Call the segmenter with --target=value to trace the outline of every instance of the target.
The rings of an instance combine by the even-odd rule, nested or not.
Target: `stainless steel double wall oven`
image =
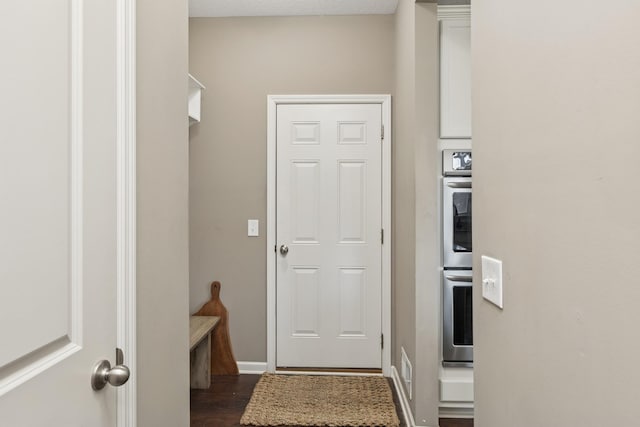
[[[468,365],[473,362],[472,291],[472,185],[471,177],[472,167],[471,150],[443,150],[442,213],[443,227],[443,365],[453,366]]]

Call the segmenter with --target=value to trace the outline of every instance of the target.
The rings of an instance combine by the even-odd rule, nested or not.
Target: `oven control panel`
[[[472,176],[472,154],[470,150],[443,150],[443,176]]]

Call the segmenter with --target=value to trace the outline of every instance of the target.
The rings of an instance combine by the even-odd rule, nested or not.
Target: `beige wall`
[[[208,88],[204,91],[202,123],[190,127],[190,274],[190,311],[196,311],[209,297],[209,282],[219,280],[222,284],[221,299],[230,312],[230,330],[236,360],[266,362],[266,98],[268,94],[393,93],[393,16],[327,16],[322,17],[252,18],[196,18],[190,20],[190,72]],[[247,219],[260,219],[260,237],[247,237]]]
[[[164,1],[161,6],[153,0],[137,0],[137,184],[138,188],[137,215],[138,357],[137,361],[138,399],[138,425],[165,427],[185,426],[189,424],[188,294],[188,144],[186,99],[187,93],[188,13],[186,0]]]
[[[393,154],[394,162],[392,190],[393,242],[392,250],[393,300],[393,347],[392,364],[400,370],[401,364],[401,351],[403,347],[412,364],[415,365],[416,343],[415,339],[416,323],[415,303],[416,299],[415,280],[415,156],[414,148],[415,132],[415,6],[412,1],[400,1],[395,16],[395,45],[394,49],[395,81],[395,95],[393,105]],[[415,413],[415,398],[411,403],[411,409]]]
[[[393,363],[399,370],[401,365],[400,348],[404,348],[413,366],[413,396],[411,407],[416,423],[425,426],[438,426],[438,405],[439,401],[438,378],[440,358],[440,243],[437,208],[438,162],[438,63],[439,58],[437,8],[436,4],[415,4],[411,1],[400,1],[395,18],[395,76],[394,123],[394,246],[394,348]]]
[[[415,368],[416,424],[423,426],[437,426],[438,422],[440,349],[441,287],[440,267],[441,253],[438,205],[439,166],[441,157],[438,147],[439,125],[439,27],[436,4],[421,3],[415,5],[415,72],[416,76],[415,93],[415,215],[415,261],[416,276],[415,283],[415,303],[416,331]]]
[[[638,279],[640,228],[640,122],[637,117],[640,110],[640,3],[630,0],[605,3],[593,0],[540,1],[480,0],[473,4],[472,28],[473,50],[474,225],[475,283],[480,282],[480,255],[487,254],[504,260],[504,311],[482,300],[479,285],[474,292],[476,426],[485,427],[560,425],[582,426],[637,425],[638,384],[640,379],[636,363],[640,358],[638,337],[640,289]]]

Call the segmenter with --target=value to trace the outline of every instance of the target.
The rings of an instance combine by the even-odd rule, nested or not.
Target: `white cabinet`
[[[196,79],[191,75],[189,73],[188,107],[189,123],[190,126],[196,123],[200,122],[201,112],[201,98],[202,90],[206,88]]]
[[[440,138],[471,138],[471,51],[470,28],[470,18],[460,18],[456,19],[441,20],[440,55]]]
[[[456,368],[440,367],[439,383],[440,395],[439,412],[441,417],[472,418],[474,410],[474,376],[472,368]]]

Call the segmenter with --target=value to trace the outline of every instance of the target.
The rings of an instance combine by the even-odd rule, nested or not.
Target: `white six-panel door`
[[[115,362],[116,326],[116,2],[111,0],[83,1],[20,0],[0,2],[0,45],[2,69],[0,83],[0,286],[0,423],[7,426],[92,426],[115,426],[116,402],[114,389],[108,386],[100,392],[93,391],[90,384],[91,371],[99,358]]]
[[[276,238],[277,246],[276,289],[277,367],[358,368],[381,368],[382,181],[381,104],[345,104],[297,105],[277,106],[277,179]]]

